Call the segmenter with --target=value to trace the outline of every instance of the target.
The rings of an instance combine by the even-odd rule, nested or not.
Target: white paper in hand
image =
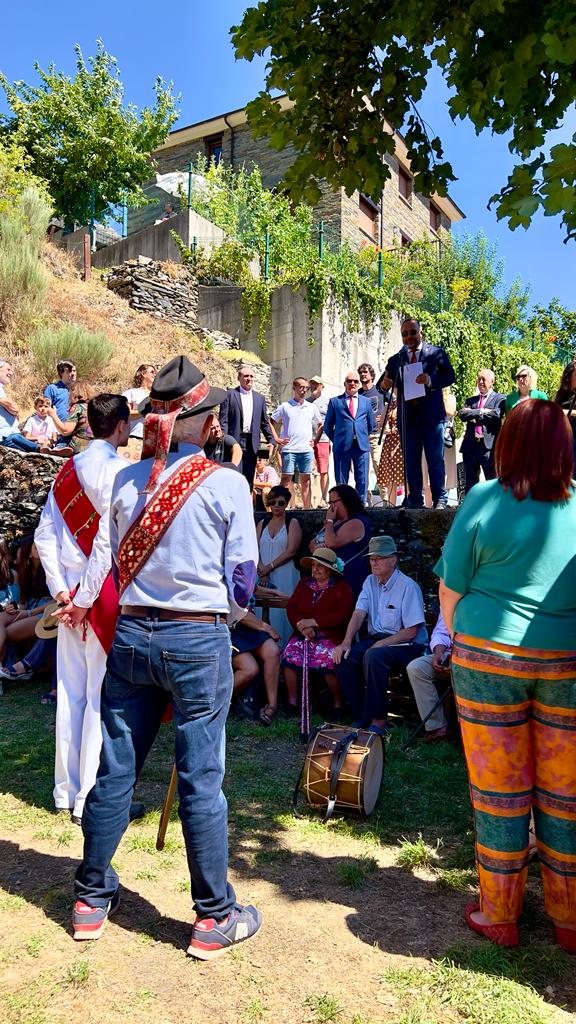
[[[423,367],[422,362],[418,361],[414,363],[409,363],[404,366],[403,371],[404,399],[407,400],[424,397],[426,392],[424,383],[416,383],[416,377],[423,373]]]

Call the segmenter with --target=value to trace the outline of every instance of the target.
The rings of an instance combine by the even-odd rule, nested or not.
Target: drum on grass
[[[315,809],[324,811],[324,821],[328,821],[335,810],[365,816],[371,815],[377,802],[383,775],[385,759],[385,750],[382,736],[363,729],[354,730],[344,726],[325,724],[312,734],[309,741],[302,770],[296,786],[293,801],[293,809],[295,813],[299,789],[301,784],[308,805]]]

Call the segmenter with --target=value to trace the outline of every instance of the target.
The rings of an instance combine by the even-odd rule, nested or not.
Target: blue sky
[[[59,70],[74,72],[74,43],[79,42],[86,56],[94,52],[98,35],[119,61],[127,99],[140,107],[153,101],[152,84],[157,73],[172,81],[182,97],[180,124],[192,123],[244,105],[259,89],[263,80],[263,62],[235,62],[229,38],[229,26],[239,22],[247,4],[241,0],[216,0],[211,4],[193,0],[187,5],[165,7],[148,1],[120,3],[103,0],[86,8],[70,0],[59,0],[53,5],[35,0],[8,6],[2,17],[4,44],[0,52],[0,68],[10,80],[34,81],[33,62],[38,61],[43,68],[53,61]],[[447,155],[459,180],[452,186],[451,195],[468,216],[462,228],[472,233],[482,229],[495,242],[506,265],[506,277],[510,282],[517,274],[532,286],[532,302],[545,305],[556,294],[567,307],[576,308],[576,241],[565,245],[559,219],[537,216],[529,230],[510,231],[486,206],[488,198],[504,183],[513,162],[503,139],[484,133],[478,138],[470,125],[460,122],[453,124],[447,114],[443,84],[436,80],[420,109],[433,130],[443,138]],[[567,139],[576,129],[576,113],[574,109],[558,138]]]

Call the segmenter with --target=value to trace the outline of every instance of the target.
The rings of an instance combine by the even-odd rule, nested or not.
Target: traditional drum
[[[325,724],[310,737],[302,770],[295,789],[293,807],[295,812],[299,789],[301,783],[307,804],[316,809],[324,809],[324,822],[330,819],[335,810],[367,816],[374,810],[378,797],[384,769],[385,753],[382,736],[363,729],[354,730],[344,726]]]

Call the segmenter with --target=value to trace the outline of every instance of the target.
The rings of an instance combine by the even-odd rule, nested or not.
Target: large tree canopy
[[[123,104],[124,93],[116,60],[105,51],[102,41],[98,39],[96,55],[85,61],[79,46],[75,47],[78,71],[73,79],[51,66],[45,71],[34,65],[42,84],[33,87],[22,82],[10,84],[0,72],[0,83],[6,94],[13,116],[4,120],[4,131],[29,154],[31,170],[46,182],[58,213],[68,220],[87,224],[91,209],[91,193],[94,197],[94,212],[97,219],[105,217],[109,207],[128,199],[134,201],[141,197],[141,185],[151,177],[150,155],[164,141],[177,116],[171,88],[158,77],[154,85],[156,98],[154,106],[138,110],[132,105]]]
[[[566,112],[576,99],[576,4],[569,0],[394,0],[268,0],[246,10],[242,23],[231,30],[237,57],[251,60],[256,54],[268,54],[266,89],[247,108],[256,135],[269,135],[273,147],[295,146],[297,156],[285,179],[293,195],[316,201],[321,178],[351,193],[359,188],[377,200],[389,172],[383,157],[394,150],[393,138],[382,128],[382,120],[403,131],[418,191],[444,194],[454,176],[451,165],[443,159],[441,139],[429,136],[417,110],[432,66],[438,65],[452,91],[449,106],[452,119],[469,117],[478,132],[486,127],[499,134],[510,133],[509,148],[519,159],[501,192],[492,197],[499,218],[508,218],[510,228],[527,227],[538,208],[548,215],[560,214],[569,237],[576,237],[576,133],[571,144],[555,144],[548,153],[544,147],[547,132],[561,125]],[[282,114],[273,94],[285,92],[294,105]]]

